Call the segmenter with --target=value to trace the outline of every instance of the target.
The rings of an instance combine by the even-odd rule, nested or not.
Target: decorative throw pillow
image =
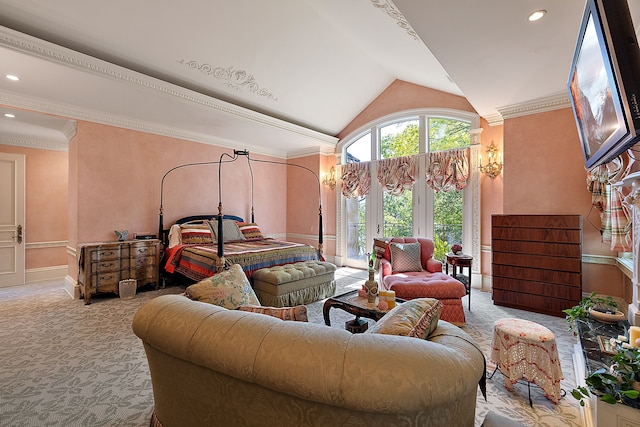
[[[253,223],[246,223],[238,223],[238,227],[244,237],[245,240],[257,240],[264,239],[263,235],[257,224]]]
[[[245,240],[243,234],[239,229],[238,224],[235,220],[229,219],[223,219],[223,243],[234,241]],[[218,238],[217,234],[218,230],[218,219],[211,219],[208,223],[214,239],[214,243],[217,243]]]
[[[375,267],[376,271],[379,267],[380,258],[381,260],[384,256],[384,254],[389,245],[391,238],[374,238],[373,250],[375,257],[374,269]]]
[[[297,321],[308,322],[307,306],[303,305],[300,305],[292,307],[267,307],[251,305],[245,305],[238,307],[238,310],[264,314],[287,321]]]
[[[421,258],[420,243],[400,243],[392,242],[390,244],[391,260],[392,270],[394,273],[405,272],[418,272],[422,271]]]
[[[210,228],[206,222],[201,221],[197,223],[186,223],[180,225],[181,242],[184,244],[195,244],[212,243],[212,236]]]
[[[244,272],[239,264],[233,264],[229,269],[187,287],[185,294],[189,299],[218,305],[230,309],[235,309],[243,305],[261,305]]]
[[[426,339],[436,328],[443,305],[439,300],[432,298],[419,298],[399,304],[382,317],[378,322],[368,329],[367,333],[372,333],[407,336]]]

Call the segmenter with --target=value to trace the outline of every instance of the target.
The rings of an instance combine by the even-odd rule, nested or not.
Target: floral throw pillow
[[[398,305],[391,310],[374,325],[368,329],[367,333],[373,333],[405,336],[414,337],[425,339],[436,329],[443,305],[439,300],[432,298],[418,298]]]
[[[422,271],[421,258],[421,248],[420,243],[400,243],[392,242],[390,245],[392,271],[395,273],[404,272],[418,272]]]
[[[239,264],[233,264],[229,269],[187,287],[185,294],[190,299],[202,302],[218,305],[230,309],[235,309],[243,305],[261,305],[244,272]]]

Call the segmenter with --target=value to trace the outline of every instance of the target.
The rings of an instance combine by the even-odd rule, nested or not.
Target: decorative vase
[[[375,271],[371,268],[369,270],[369,275],[368,279],[365,283],[365,287],[367,295],[367,299],[368,303],[375,303],[378,290],[378,284],[374,279],[374,275]]]

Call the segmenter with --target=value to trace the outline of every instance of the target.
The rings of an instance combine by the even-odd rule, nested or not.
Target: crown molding
[[[482,117],[488,122],[489,126],[497,126],[502,125],[504,124],[504,120],[502,115],[501,114],[496,112],[491,114],[483,115]]]
[[[321,146],[335,147],[338,138],[323,133],[257,112],[154,78],[60,46],[0,26],[0,46],[41,59],[53,62],[122,83],[134,86],[138,89],[149,90],[159,95],[169,97],[204,108],[221,112],[245,120],[314,140]],[[59,115],[75,119],[79,119],[193,141],[237,148],[248,144],[238,141],[222,141],[218,138],[166,126],[78,108],[67,105],[57,105],[49,101],[30,99],[9,94],[0,94],[0,102],[11,105]],[[260,151],[265,154],[283,156],[282,152],[274,153],[257,146],[255,151]]]
[[[68,142],[56,142],[39,139],[35,139],[16,137],[4,136],[0,135],[0,144],[5,145],[39,149],[55,151],[59,151],[68,152]]]
[[[571,106],[568,93],[562,93],[517,104],[496,108],[504,119],[512,118],[545,112],[566,108]]]

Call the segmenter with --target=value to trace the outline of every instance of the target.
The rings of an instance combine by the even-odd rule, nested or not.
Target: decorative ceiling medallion
[[[194,60],[189,61],[181,60],[178,62],[207,75],[210,75],[219,80],[226,86],[241,92],[243,88],[252,93],[276,101],[278,100],[271,92],[266,89],[260,87],[253,76],[244,70],[236,70],[233,66],[225,67],[215,67],[209,64],[201,63]]]
[[[399,10],[388,0],[370,0],[374,7],[381,9],[389,16],[397,21],[397,25],[401,28],[405,30],[407,34],[416,40],[420,40],[417,34]]]

